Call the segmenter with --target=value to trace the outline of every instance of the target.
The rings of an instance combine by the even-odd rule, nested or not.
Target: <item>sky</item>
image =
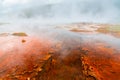
[[[23,20],[21,19],[34,20],[32,21],[36,20],[49,21],[53,20],[54,23],[54,20],[59,22],[63,21],[63,22],[67,21],[72,22],[89,22],[112,23],[119,23],[120,21],[120,5],[119,7],[120,1],[118,0],[0,0],[0,21],[5,20]]]

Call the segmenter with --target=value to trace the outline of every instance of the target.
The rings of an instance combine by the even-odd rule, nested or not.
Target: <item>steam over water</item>
[[[82,80],[101,80],[99,79],[108,80],[120,80],[119,74],[120,72],[120,30],[119,25],[108,25],[114,23],[120,24],[120,0],[0,0],[0,63],[1,61],[0,68],[0,74],[1,80],[3,78],[7,80],[7,78],[12,79],[33,80],[31,79],[42,80],[58,80],[56,79],[67,80],[65,79],[71,80],[75,79]],[[95,24],[97,23],[109,23],[107,24]],[[81,22],[88,22],[86,23],[79,23]],[[2,74],[6,74],[3,77]],[[26,78],[21,79],[25,76]],[[109,78],[106,76],[110,76]]]
[[[120,21],[120,5],[119,7],[120,1],[118,0],[0,0],[0,21],[4,21],[3,20],[8,22],[12,20],[14,21],[19,20],[19,21],[23,21],[23,19],[29,21],[38,21],[42,23],[52,23],[58,22],[62,23],[71,22],[90,22],[107,23],[119,23]]]

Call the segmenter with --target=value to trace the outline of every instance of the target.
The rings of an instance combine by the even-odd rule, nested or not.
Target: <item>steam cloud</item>
[[[0,3],[0,16],[2,20],[4,19],[8,20],[12,18],[13,20],[19,19],[17,20],[23,19],[32,20],[32,21],[36,20],[44,22],[48,22],[51,21],[56,22],[54,21],[61,22],[92,22],[115,23],[119,23],[120,21],[120,5],[119,7],[120,1],[118,0],[1,0]]]

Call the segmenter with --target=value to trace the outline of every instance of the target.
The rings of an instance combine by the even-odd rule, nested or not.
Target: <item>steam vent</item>
[[[119,25],[98,24],[86,23],[78,23],[74,24],[69,24],[56,26],[50,30],[49,31],[43,30],[36,32],[37,34],[32,35],[28,33],[21,32],[9,33],[1,33],[0,36],[0,80],[120,80],[120,30]]]

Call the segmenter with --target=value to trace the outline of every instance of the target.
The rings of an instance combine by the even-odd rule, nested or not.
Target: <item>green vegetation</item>
[[[120,32],[120,25],[112,25],[114,26],[107,27],[107,30],[111,32]]]
[[[120,25],[108,25],[110,26],[101,27],[97,29],[97,32],[108,34],[112,35],[116,37],[120,37]]]
[[[20,33],[14,33],[11,35],[18,36],[27,36],[27,34],[22,32],[18,32]]]
[[[98,30],[98,32],[107,33],[113,32],[116,33],[120,32],[120,25],[109,25],[111,26],[107,26],[98,28],[97,32]]]

